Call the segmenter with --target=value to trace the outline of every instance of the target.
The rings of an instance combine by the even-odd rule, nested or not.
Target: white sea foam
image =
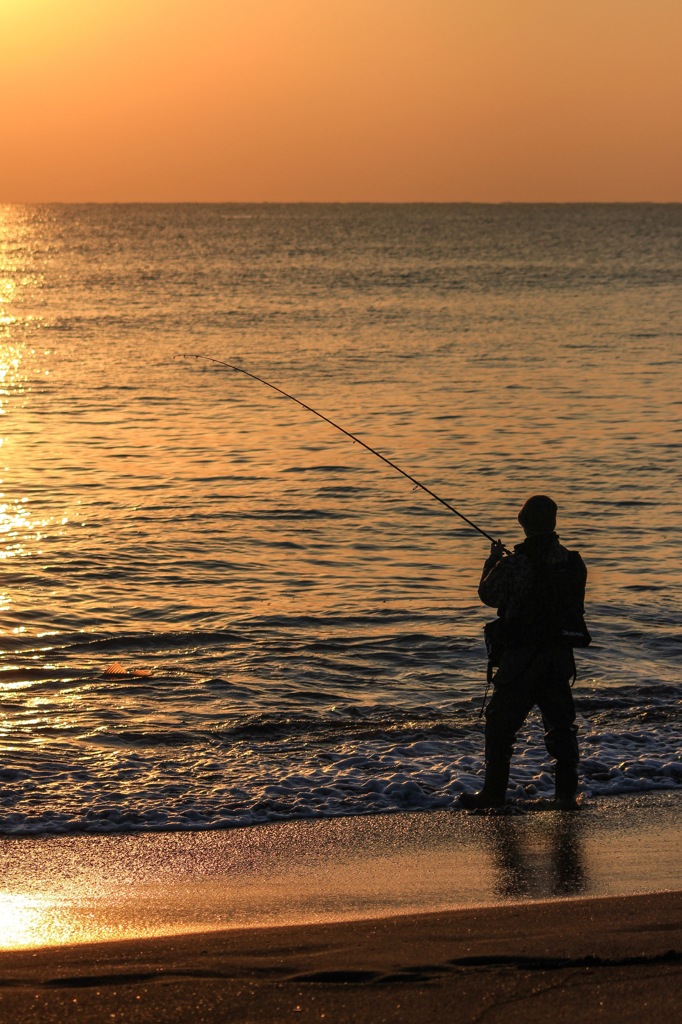
[[[86,770],[82,760],[44,760],[35,766],[1,770],[0,831],[5,834],[98,833],[240,827],[272,821],[458,807],[458,794],[480,788],[483,770],[481,731],[442,736],[443,722],[415,728],[415,722],[401,725],[398,739],[391,737],[397,728],[384,720],[383,728],[370,737],[330,730],[304,740],[280,732],[257,744],[252,739],[228,743],[220,750],[195,747],[192,760],[166,747],[163,757],[140,752],[133,756],[109,758],[106,764],[95,757]],[[603,731],[581,718],[581,790],[589,797],[682,788],[682,738],[680,730],[667,725]],[[542,741],[541,723],[533,717],[518,737],[508,797],[517,804],[553,796],[553,776]],[[600,715],[607,715],[602,697]]]

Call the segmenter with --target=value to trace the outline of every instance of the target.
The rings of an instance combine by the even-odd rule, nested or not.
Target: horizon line
[[[661,206],[682,205],[682,199],[660,200],[635,199],[629,200],[426,200],[244,200],[224,199],[220,200],[172,199],[150,199],[46,200],[8,200],[0,199],[0,206],[119,206],[186,205],[209,206],[227,205],[276,206],[428,206],[632,206]]]

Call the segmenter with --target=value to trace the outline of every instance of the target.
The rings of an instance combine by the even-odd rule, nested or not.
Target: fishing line
[[[243,374],[273,390],[282,396],[291,400],[304,409],[330,425],[350,439],[371,453],[441,504],[492,543],[498,543],[493,537],[444,499],[361,439],[312,407],[275,385],[261,377],[233,364],[202,353],[184,353],[183,358],[205,359]]]

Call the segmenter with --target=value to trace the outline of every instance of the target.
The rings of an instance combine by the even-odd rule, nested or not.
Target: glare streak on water
[[[451,807],[460,791],[478,786],[482,762],[483,623],[491,614],[477,604],[476,587],[487,544],[459,520],[327,425],[258,384],[207,361],[177,357],[186,352],[208,352],[271,380],[358,435],[508,544],[519,538],[515,514],[528,493],[549,491],[561,505],[560,534],[587,559],[593,649],[581,655],[576,697],[580,713],[584,788],[597,795],[681,786],[680,746],[680,382],[682,210],[679,206],[478,207],[474,206],[234,206],[0,207],[0,404],[2,412],[0,746],[0,831],[11,834],[210,828],[289,818]],[[536,718],[519,736],[511,789],[531,801],[553,789]]]

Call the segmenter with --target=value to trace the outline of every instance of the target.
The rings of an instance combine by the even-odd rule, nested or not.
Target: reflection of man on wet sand
[[[494,891],[501,897],[507,899],[562,897],[580,894],[587,888],[587,877],[581,840],[580,815],[555,814],[548,816],[542,815],[543,826],[540,832],[530,831],[527,826],[528,819],[504,816],[488,819],[483,835],[484,843],[492,858]]]
[[[571,682],[575,675],[573,623],[581,623],[587,572],[581,556],[562,547],[555,531],[557,506],[551,498],[541,494],[528,499],[517,517],[527,538],[508,556],[501,543],[494,543],[484,567],[478,595],[485,604],[498,608],[503,650],[494,680],[494,692],[486,711],[485,742],[485,781],[480,794],[461,794],[460,804],[467,809],[497,807],[504,805],[515,737],[533,706],[537,705],[542,713],[547,751],[555,761],[555,797],[561,806],[573,807],[578,785],[578,742]]]

